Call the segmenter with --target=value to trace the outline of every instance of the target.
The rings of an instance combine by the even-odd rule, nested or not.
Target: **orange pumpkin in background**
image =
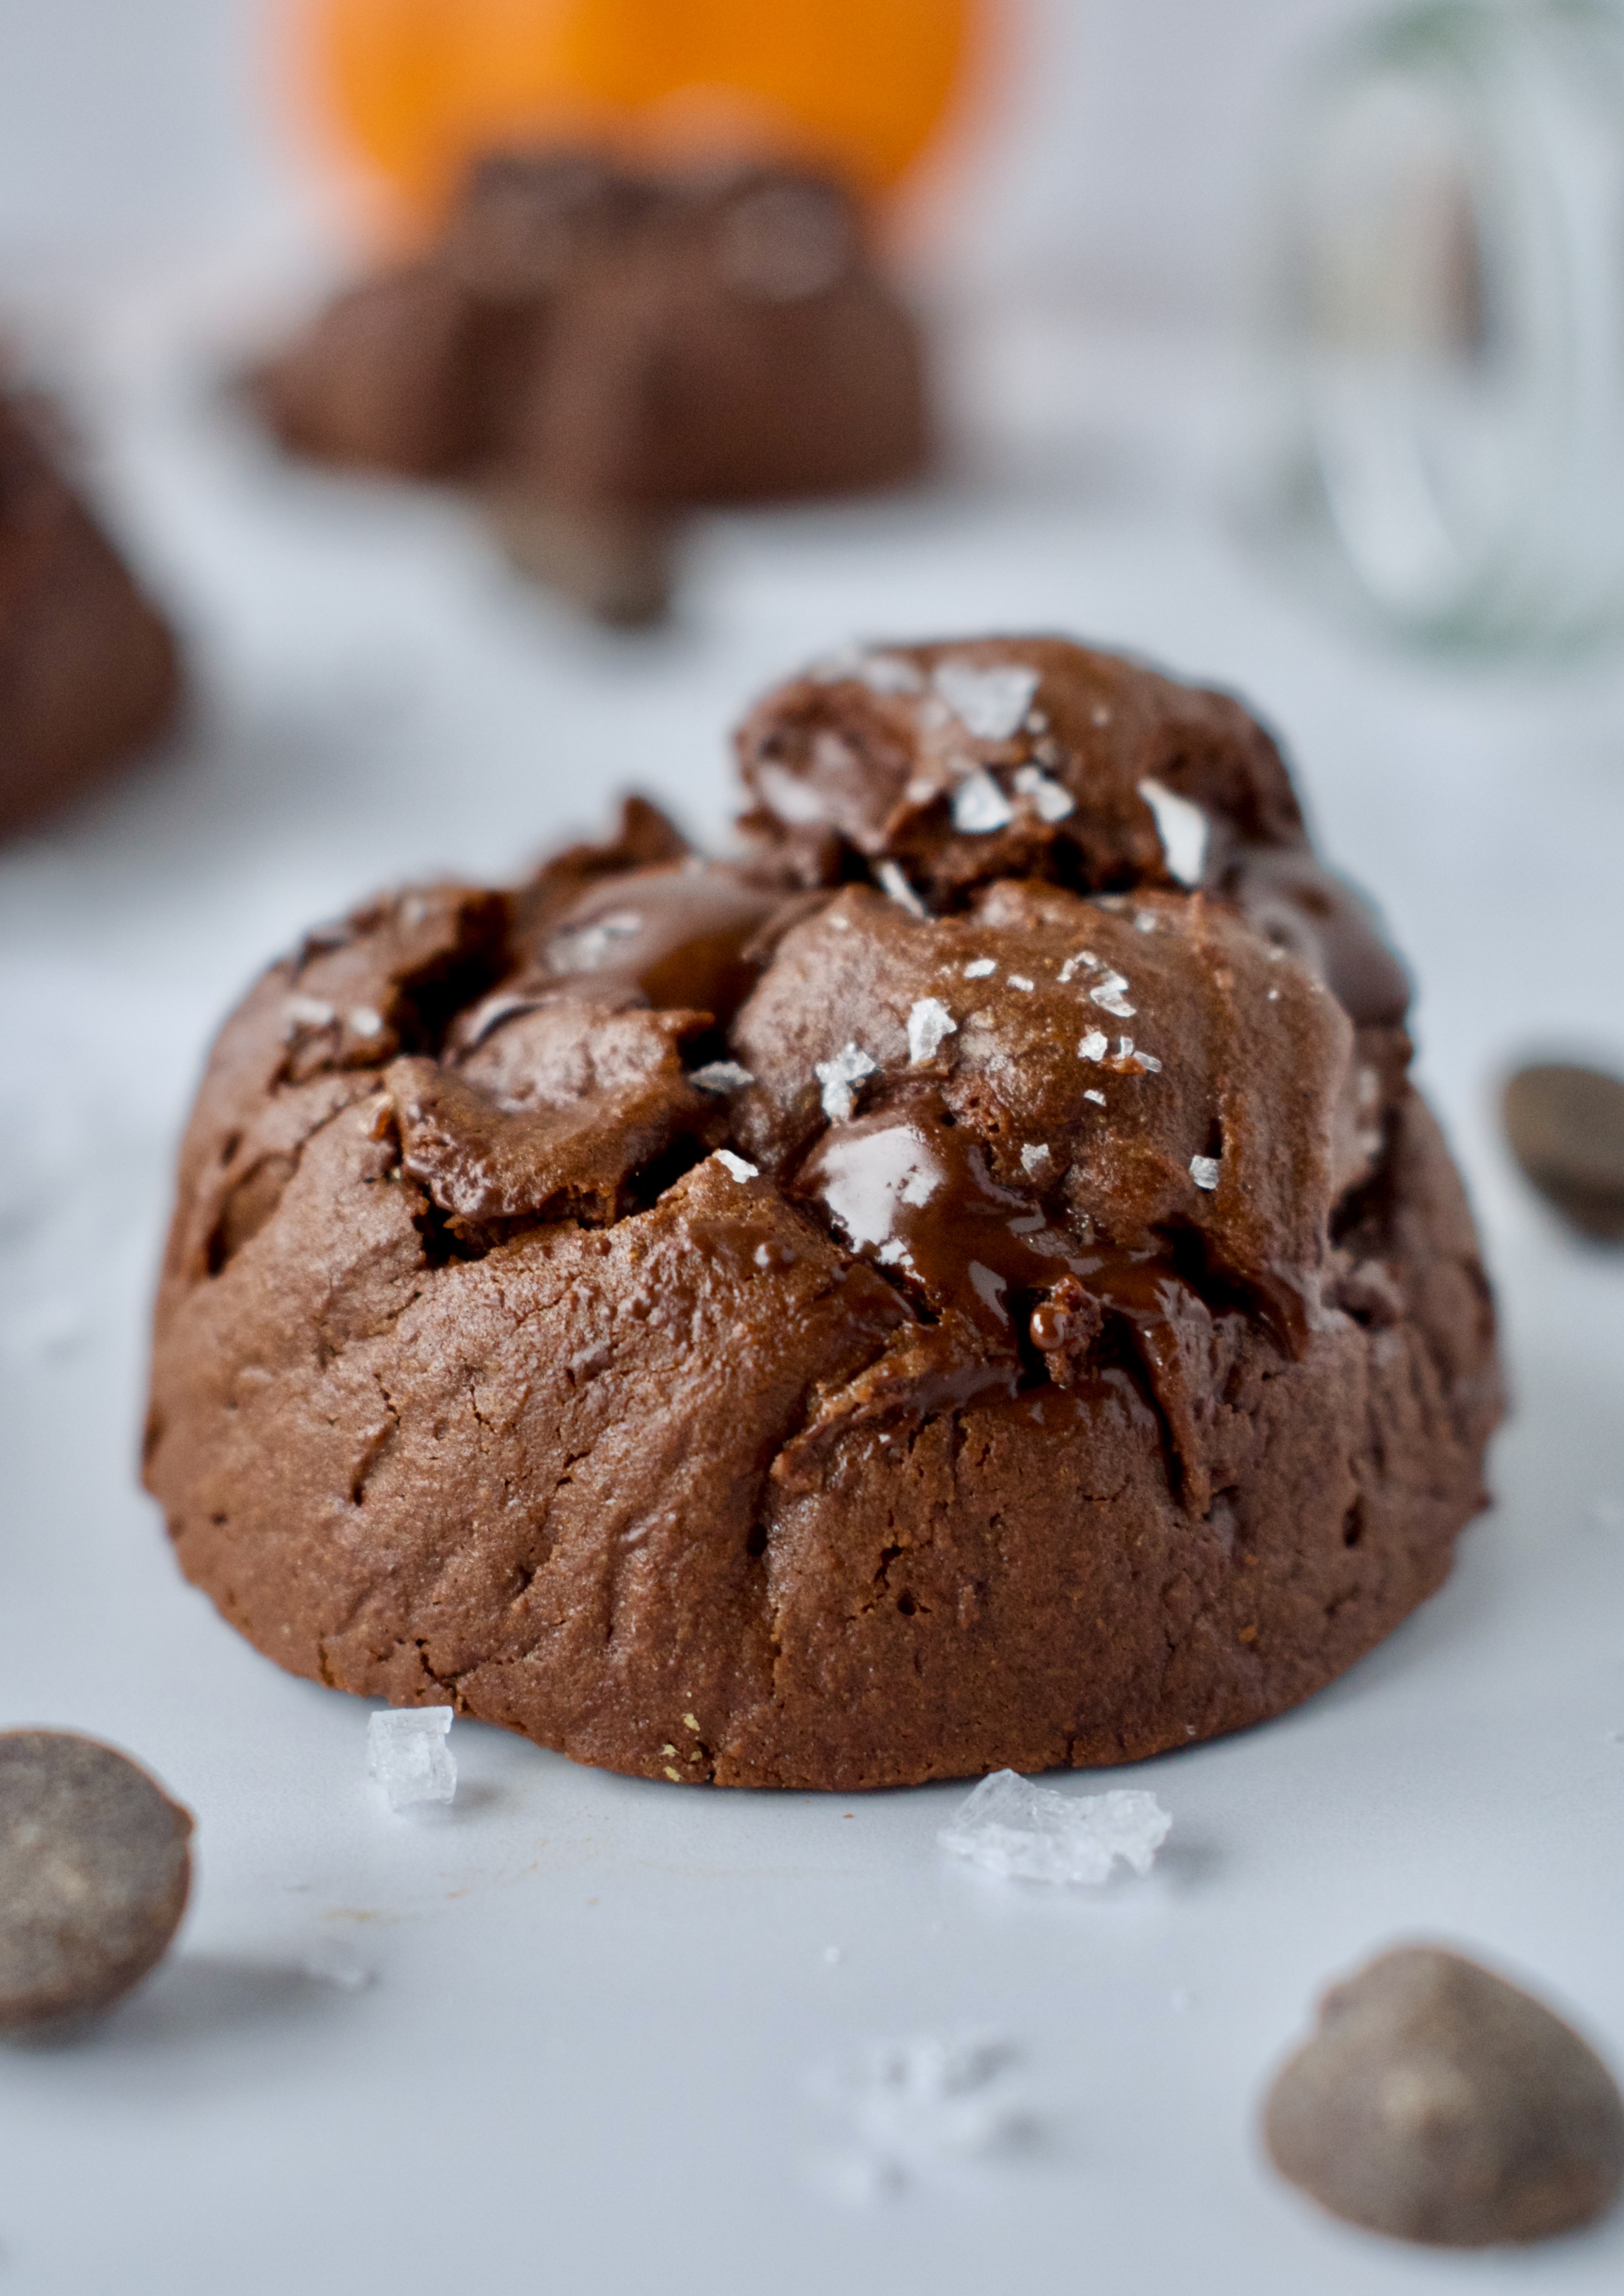
[[[399,222],[420,227],[439,217],[472,154],[498,146],[562,139],[607,142],[646,157],[703,152],[800,158],[835,169],[871,195],[896,184],[923,152],[966,78],[974,30],[992,0],[295,0],[296,71],[305,96],[388,185]]]

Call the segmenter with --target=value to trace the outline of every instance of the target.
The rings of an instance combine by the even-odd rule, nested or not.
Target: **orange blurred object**
[[[701,153],[802,159],[834,168],[869,193],[894,185],[923,152],[957,89],[987,0],[295,0],[300,80],[352,150],[381,173],[411,220],[424,224],[440,215],[472,154],[495,147],[553,140],[603,141],[646,158]]]

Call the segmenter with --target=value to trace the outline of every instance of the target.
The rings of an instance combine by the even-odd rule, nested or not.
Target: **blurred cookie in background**
[[[652,620],[669,602],[668,535],[677,516],[692,506],[842,494],[899,483],[920,473],[931,459],[925,363],[918,331],[873,261],[861,209],[840,183],[815,173],[755,163],[681,172],[636,172],[589,150],[557,149],[492,154],[476,165],[440,238],[426,253],[345,291],[254,379],[263,416],[287,448],[321,460],[469,486],[479,494],[513,562],[609,621]]]
[[[0,387],[0,838],[56,811],[156,741],[175,722],[181,693],[180,661],[174,637],[60,467],[49,410]]]

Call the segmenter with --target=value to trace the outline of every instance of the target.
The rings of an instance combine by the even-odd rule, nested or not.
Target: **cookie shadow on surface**
[[[35,2055],[68,2055],[94,2051],[100,2060],[183,2052],[248,2038],[257,2032],[316,2024],[341,2012],[349,1987],[296,1964],[229,1956],[185,1954],[174,1957],[127,1997],[102,2012],[68,2018],[5,2036],[9,2046]]]

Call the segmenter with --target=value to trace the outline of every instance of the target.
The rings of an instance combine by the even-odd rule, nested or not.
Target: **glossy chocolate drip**
[[[1079,1321],[1079,1296],[1097,1304],[1092,1327],[1109,1323],[1128,1341],[1169,1427],[1191,1506],[1202,1513],[1211,1499],[1204,1438],[1217,1409],[1215,1318],[1198,1293],[1161,1252],[1080,1242],[1052,1222],[1040,1203],[993,1180],[982,1144],[947,1114],[936,1092],[923,1087],[824,1135],[799,1171],[793,1193],[813,1201],[856,1251],[888,1269],[953,1330],[923,1349],[915,1406],[932,1411],[989,1390],[1013,1391],[1021,1378],[1022,1341],[1030,1342],[1062,1384],[1070,1384],[1076,1366],[1065,1359],[1068,1328]]]

